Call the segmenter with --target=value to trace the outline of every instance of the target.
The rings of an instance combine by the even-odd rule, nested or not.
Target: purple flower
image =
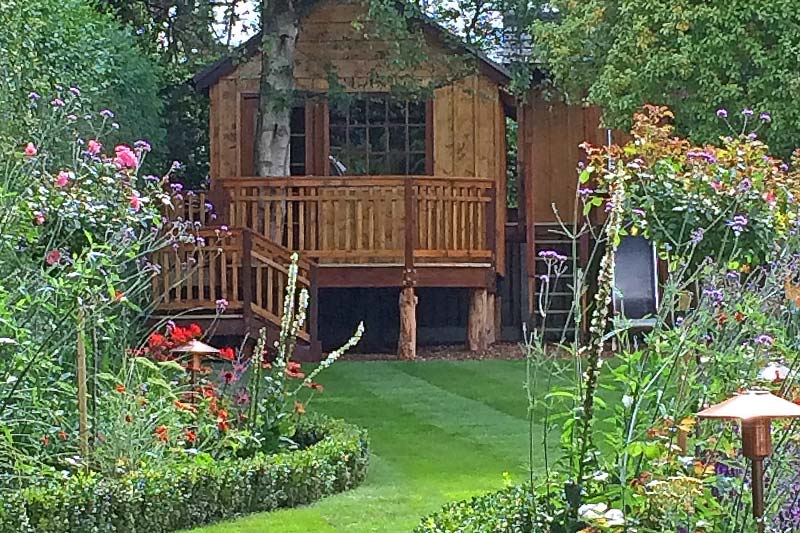
[[[730,220],[726,221],[726,225],[732,229],[737,237],[741,235],[748,223],[749,222],[747,217],[743,215],[736,215]]]
[[[589,188],[579,188],[578,191],[579,196],[583,198],[586,198],[591,195],[595,192],[593,189]]]
[[[175,191],[182,191],[183,189],[183,185],[179,183],[173,183],[169,186]]]
[[[745,192],[746,192],[751,189],[752,185],[752,183],[750,179],[746,178],[744,178],[741,182],[739,186],[739,190]]]
[[[109,119],[114,117],[115,116],[113,112],[108,109],[104,109],[100,111],[100,115],[104,118]]]
[[[789,166],[785,163],[781,163],[779,166],[779,169],[784,172],[786,172],[789,170]]]
[[[60,107],[64,107],[65,104],[63,100],[59,98],[54,98],[50,103],[51,106],[56,108]]]
[[[716,111],[716,115],[721,118],[727,118],[728,114],[727,110],[723,108],[721,108]]]
[[[70,93],[74,95],[75,96],[80,96],[80,91],[76,86],[75,88],[74,86],[69,88]]]
[[[774,342],[774,338],[767,334],[762,334],[757,336],[753,341],[757,344],[768,346],[773,344]]]
[[[37,92],[31,92],[30,94],[29,92],[28,98],[32,101],[37,101],[42,98],[41,97]]]
[[[703,228],[698,228],[691,233],[690,240],[691,244],[696,245],[700,243],[703,240],[705,231]]]
[[[212,211],[213,209],[213,204],[210,202],[205,202],[204,206],[207,211]]]
[[[753,110],[749,108],[746,108],[742,110],[742,115],[746,116],[744,117],[749,117],[753,115],[754,113],[754,111]]]
[[[134,143],[134,148],[138,149],[144,152],[149,152],[151,151],[151,147],[149,143],[143,140],[139,140]]]
[[[714,155],[705,150],[691,150],[687,152],[687,157],[695,159],[700,159],[705,161],[709,163],[715,163],[716,159]]]
[[[709,298],[712,302],[717,303],[722,303],[724,296],[721,290],[714,287],[710,287],[703,290],[703,295]]]
[[[766,123],[770,123],[772,119],[770,114],[766,112],[762,112],[759,117],[761,121]]]
[[[216,307],[216,309],[218,313],[222,313],[226,311],[227,310],[229,306],[229,302],[225,299],[219,299],[215,301]]]
[[[639,208],[635,208],[631,210],[632,213],[642,217],[644,217],[646,213],[645,212],[645,211]]]
[[[546,260],[553,260],[563,262],[567,260],[567,257],[553,250],[543,250],[538,252],[538,256]]]
[[[112,129],[116,129],[115,130],[120,128],[120,125],[118,123],[114,122],[112,122],[110,126],[111,126]]]

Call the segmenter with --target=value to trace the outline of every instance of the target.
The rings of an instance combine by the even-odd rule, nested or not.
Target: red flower
[[[167,339],[161,334],[157,332],[153,332],[148,339],[148,343],[151,348],[160,347],[164,345]]]
[[[745,316],[744,314],[738,311],[737,311],[734,316],[735,320],[740,323],[744,321],[746,317]]]
[[[189,442],[194,442],[197,440],[197,436],[195,432],[187,428],[185,431],[185,437],[188,443]]]
[[[228,370],[230,371],[226,371],[222,372],[221,376],[224,383],[228,384],[233,383],[237,381],[237,378],[233,371]]]
[[[728,315],[724,313],[720,313],[717,318],[716,320],[719,326],[724,326],[728,319]]]
[[[192,404],[185,403],[179,400],[175,400],[174,403],[174,407],[179,410],[183,411],[187,411],[192,413],[196,413],[197,410],[195,406],[191,405]]]
[[[125,296],[124,292],[117,290],[116,290],[114,294],[114,301],[119,302],[124,300]]]
[[[61,253],[58,249],[54,249],[47,253],[46,257],[46,261],[48,265],[54,265],[60,261],[61,257]]]
[[[163,442],[167,442],[169,438],[168,432],[168,428],[163,425],[156,427],[154,433],[156,437],[157,437],[159,441]]]
[[[38,151],[37,147],[31,142],[28,142],[25,147],[24,150],[24,154],[28,157],[33,157],[37,155]]]
[[[305,385],[313,390],[320,392],[324,391],[324,387],[320,384],[312,381],[305,384]]]
[[[225,347],[227,348],[221,348],[219,351],[219,356],[223,359],[230,361],[233,361],[235,358],[235,354],[233,349],[229,347]]]
[[[126,414],[125,417],[125,422],[127,423],[131,423],[132,421],[132,416],[130,414]]]
[[[218,421],[217,423],[217,427],[218,427],[220,431],[227,431],[230,427],[227,421]]]
[[[123,393],[126,391],[126,387],[122,384],[116,384],[115,389],[118,393]]]
[[[306,376],[302,371],[300,363],[295,362],[293,361],[289,361],[286,368],[285,372],[288,378],[302,379]]]
[[[136,212],[140,211],[141,205],[141,201],[139,197],[135,192],[131,197],[130,200],[130,205],[132,209]]]
[[[195,338],[203,336],[202,335],[202,328],[196,323],[191,323],[188,327],[188,334]]]

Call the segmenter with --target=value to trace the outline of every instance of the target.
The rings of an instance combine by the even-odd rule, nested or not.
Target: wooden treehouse
[[[585,238],[575,246],[559,232],[559,221],[569,225],[582,210],[576,209],[577,163],[583,159],[582,141],[598,145],[625,138],[601,127],[600,110],[549,101],[538,86],[518,100],[509,96],[509,73],[429,20],[415,20],[425,37],[427,60],[404,76],[432,89],[430,99],[401,98],[376,76],[388,62],[389,44],[367,36],[353,24],[365,14],[363,5],[345,0],[321,1],[301,22],[295,55],[294,77],[301,96],[291,108],[290,176],[254,176],[254,147],[260,76],[259,35],[243,46],[238,53],[213,64],[194,78],[195,88],[208,94],[210,105],[210,188],[187,197],[178,216],[201,223],[205,236],[215,238],[222,225],[227,227],[221,246],[201,253],[191,248],[161,251],[157,259],[164,271],[156,290],[158,313],[183,320],[210,321],[219,298],[231,305],[217,322],[217,334],[239,336],[266,327],[274,334],[279,326],[291,252],[301,254],[299,285],[311,291],[311,307],[300,345],[310,356],[345,341],[361,319],[367,324],[362,346],[378,350],[397,349],[401,357],[414,357],[416,343],[465,343],[473,350],[482,350],[497,339],[520,340],[523,324],[540,328],[553,337],[570,330],[573,301],[569,274],[548,288],[552,298],[546,323],[541,323],[538,299],[546,269],[537,252],[552,248],[587,268],[591,243]],[[507,195],[508,163],[506,122],[517,121],[516,189]],[[196,260],[188,276],[181,266]],[[443,66],[460,64],[457,75]],[[214,220],[205,202],[214,204]]]
[[[374,80],[375,69],[385,62],[386,43],[367,39],[352,23],[364,13],[362,5],[334,0],[322,2],[302,20],[296,49],[295,82],[305,97],[291,109],[291,176],[253,176],[255,123],[259,99],[260,60],[257,35],[237,57],[224,58],[193,78],[196,88],[210,95],[210,188],[187,198],[178,215],[202,223],[202,233],[213,239],[225,224],[221,245],[200,253],[193,249],[163,250],[157,257],[163,272],[157,288],[159,314],[180,316],[180,320],[210,320],[217,301],[224,298],[230,305],[218,322],[218,335],[241,335],[265,327],[278,331],[290,253],[300,253],[300,284],[312,293],[312,309],[301,340],[309,354],[319,354],[320,338],[334,345],[348,336],[360,319],[366,320],[367,345],[397,346],[401,357],[414,357],[418,335],[466,340],[472,350],[484,349],[496,339],[500,314],[496,299],[498,278],[505,274],[506,170],[506,116],[514,114],[514,104],[504,89],[510,79],[504,68],[458,43],[436,24],[420,20],[431,60],[411,73],[423,85],[433,82],[439,57],[468,58],[469,70],[435,88],[432,99],[400,99]],[[335,73],[348,98],[329,97],[331,72]],[[190,255],[193,266],[188,273],[179,271]],[[212,203],[217,216],[213,221],[205,202]]]

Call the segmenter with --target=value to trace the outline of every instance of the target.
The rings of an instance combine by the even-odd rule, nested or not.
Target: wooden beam
[[[398,342],[398,355],[401,360],[414,360],[416,357],[416,339],[417,335],[416,312],[416,306],[419,300],[414,293],[413,287],[406,287],[400,290],[399,302],[400,312],[400,332]]]
[[[482,287],[471,291],[469,308],[467,337],[469,350],[473,352],[479,352],[488,349],[487,327],[486,327],[488,311],[488,291]]]

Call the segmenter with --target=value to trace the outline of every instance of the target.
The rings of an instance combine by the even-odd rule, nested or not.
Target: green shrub
[[[26,111],[27,95],[33,91],[45,95],[51,93],[56,85],[75,86],[100,109],[105,107],[113,111],[120,128],[114,138],[108,140],[109,145],[132,139],[144,139],[160,149],[164,146],[165,133],[161,123],[162,104],[159,96],[162,74],[156,64],[136,44],[132,33],[121,27],[111,14],[100,12],[91,0],[64,0],[57,2],[45,0],[4,0],[0,5],[0,91],[0,142],[16,146],[19,142],[18,133],[31,130]]]
[[[449,503],[439,511],[424,518],[414,531],[418,533],[475,533],[504,532],[513,533],[549,531],[549,526],[545,526],[541,517],[536,514],[536,500],[528,485],[515,485],[496,492],[461,501]]]
[[[300,450],[242,460],[202,460],[168,469],[149,468],[116,479],[104,478],[94,474],[77,476],[65,480],[45,482],[4,497],[0,512],[0,533],[84,533],[102,531],[159,533],[184,529],[249,513],[260,512],[310,503],[322,497],[354,487],[364,480],[368,461],[368,439],[365,431],[340,421],[323,419],[305,420],[298,425],[298,441],[308,441],[311,434],[320,439],[309,447]]]

